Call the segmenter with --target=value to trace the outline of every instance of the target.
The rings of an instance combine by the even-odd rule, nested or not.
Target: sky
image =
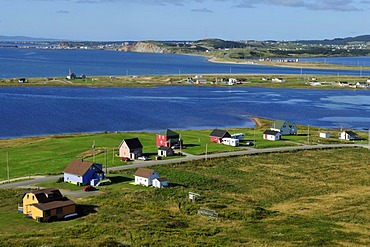
[[[236,41],[243,40],[306,40],[342,38],[370,34],[370,19],[368,14],[370,9],[370,0],[219,0],[0,0],[0,35],[87,41],[132,41],[155,40],[198,40],[208,38],[217,38]]]

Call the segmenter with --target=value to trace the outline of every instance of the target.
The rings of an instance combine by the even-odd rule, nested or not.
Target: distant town
[[[250,40],[232,41],[228,41],[220,39],[206,39],[195,41],[67,41],[53,40],[49,41],[45,40],[27,40],[24,38],[14,41],[0,37],[0,48],[18,48],[57,49],[88,49],[111,50],[140,52],[163,53],[192,54],[208,55],[214,57],[220,57],[230,59],[247,59],[256,58],[260,59],[283,58],[290,58],[316,56],[366,56],[370,55],[370,34],[361,36],[346,38],[340,38],[329,40],[312,40],[290,41],[278,41],[274,40],[262,41]],[[294,59],[289,61],[295,61]]]

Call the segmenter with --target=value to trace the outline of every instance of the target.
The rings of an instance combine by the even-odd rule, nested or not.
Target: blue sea
[[[84,74],[88,76],[109,75],[115,76],[120,75],[151,75],[182,74],[317,74],[340,75],[357,75],[370,76],[370,71],[362,70],[359,66],[359,70],[330,70],[265,66],[252,64],[232,64],[210,63],[206,58],[199,56],[194,56],[170,54],[159,54],[137,53],[123,52],[103,50],[66,50],[34,49],[0,48],[0,78],[39,77],[62,77],[66,76],[70,68],[76,75]],[[365,64],[365,58],[361,58],[361,64]],[[326,61],[332,60],[328,58]],[[370,61],[368,57],[366,61]]]
[[[111,131],[160,131],[167,128],[178,129],[194,129],[244,127],[253,127],[254,123],[248,116],[257,116],[265,118],[287,120],[300,124],[337,129],[353,129],[362,130],[370,127],[370,90],[319,90],[297,89],[242,88],[181,86],[162,86],[151,88],[127,88],[41,87],[10,87],[0,88],[0,138],[46,135],[66,133],[96,132]]]

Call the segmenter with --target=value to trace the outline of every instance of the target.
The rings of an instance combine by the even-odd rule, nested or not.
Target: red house
[[[225,138],[230,138],[231,136],[227,131],[219,129],[215,129],[211,132],[210,137],[210,141],[213,142],[218,143],[222,143],[222,139]]]
[[[170,147],[170,148],[176,145],[177,146],[182,146],[182,141],[180,138],[179,134],[169,129],[166,129],[166,130],[160,133],[156,134],[156,145],[159,147]]]

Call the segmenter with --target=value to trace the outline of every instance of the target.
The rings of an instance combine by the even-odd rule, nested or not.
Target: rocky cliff
[[[119,49],[120,51],[133,52],[154,53],[172,53],[170,50],[165,47],[161,43],[153,42],[138,42],[131,44],[127,44],[122,47]]]

